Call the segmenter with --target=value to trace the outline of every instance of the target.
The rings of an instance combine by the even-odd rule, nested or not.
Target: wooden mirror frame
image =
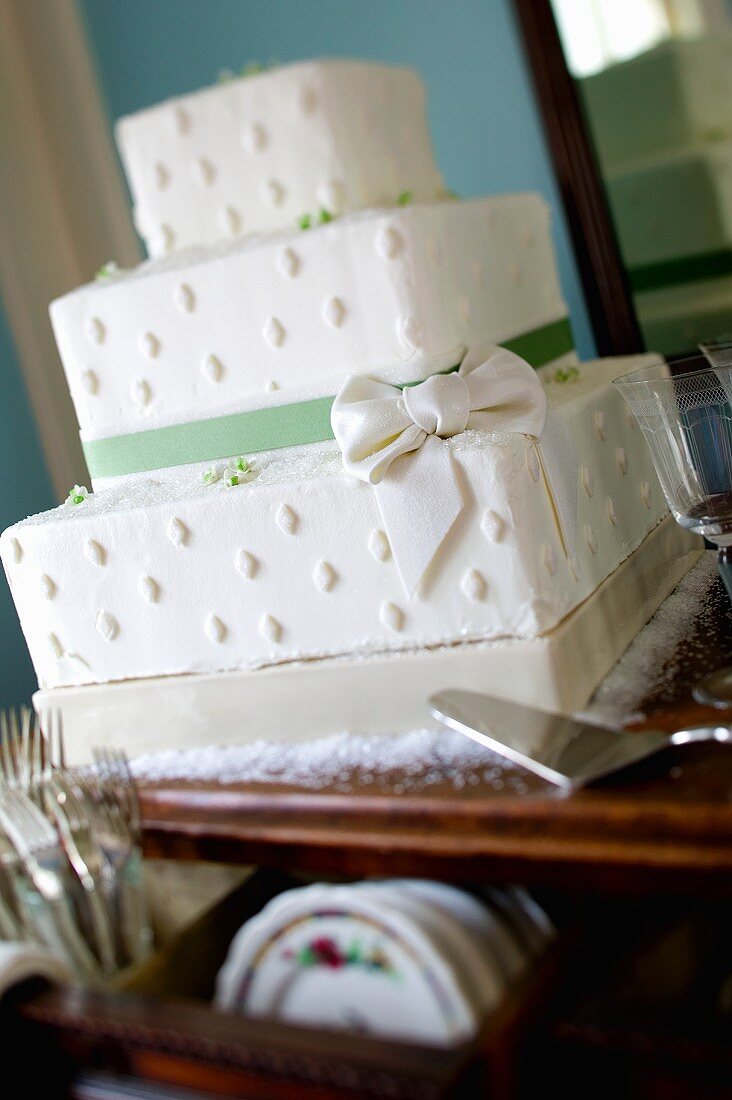
[[[520,29],[546,137],[563,202],[598,352],[600,356],[638,353],[646,349],[635,311],[628,276],[621,256],[593,146],[573,77],[569,72],[550,0],[514,0],[514,8]]]

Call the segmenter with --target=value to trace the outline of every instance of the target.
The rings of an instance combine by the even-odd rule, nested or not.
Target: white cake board
[[[87,762],[93,745],[110,744],[124,747],[131,757],[149,752],[260,740],[283,741],[306,740],[341,732],[396,734],[434,724],[425,705],[431,692],[450,687],[473,688],[556,711],[571,712],[584,706],[593,690],[701,553],[701,540],[678,527],[670,517],[652,531],[641,546],[582,604],[548,635],[532,640],[511,639],[381,655],[302,662],[253,671],[154,678],[37,692],[33,699],[37,709],[54,708],[62,712],[69,763]]]

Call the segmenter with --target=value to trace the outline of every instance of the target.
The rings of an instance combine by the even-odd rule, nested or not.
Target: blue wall
[[[42,454],[36,428],[21,378],[20,370],[3,307],[0,300],[0,469],[3,473],[0,491],[0,530],[28,515],[52,507],[55,501]],[[3,572],[0,567],[0,708],[13,703],[27,701],[37,686],[36,680]]]
[[[509,0],[123,0],[81,0],[112,119],[174,95],[212,84],[221,69],[238,70],[249,60],[296,60],[313,56],[356,56],[410,64],[420,72],[428,87],[431,125],[437,156],[448,185],[465,197],[504,191],[537,190],[549,200],[554,211],[555,238],[563,287],[570,309],[580,352],[585,358],[594,355],[594,346],[571,249]]]

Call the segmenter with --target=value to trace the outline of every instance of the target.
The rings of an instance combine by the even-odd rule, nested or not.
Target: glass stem
[[[731,602],[732,602],[732,547],[719,547],[717,557],[719,573],[722,579]]]

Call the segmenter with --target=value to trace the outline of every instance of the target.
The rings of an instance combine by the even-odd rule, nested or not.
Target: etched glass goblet
[[[681,526],[699,533],[717,546],[719,571],[732,603],[732,364],[710,365],[708,361],[698,359],[670,365],[665,363],[648,366],[613,381],[638,421],[650,450],[661,486],[674,517]],[[699,700],[721,706],[732,706],[732,669],[726,669],[696,686],[695,695]],[[698,369],[684,369],[695,363]]]

